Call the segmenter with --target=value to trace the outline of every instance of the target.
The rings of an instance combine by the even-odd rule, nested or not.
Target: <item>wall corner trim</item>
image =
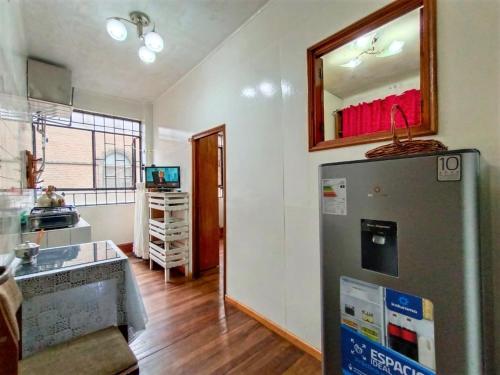
[[[311,355],[320,361],[322,361],[322,355],[321,351],[301,339],[289,331],[283,328],[274,322],[265,317],[247,306],[239,302],[233,298],[225,294],[224,298],[225,302],[231,305],[252,318],[256,320],[263,325],[295,346],[307,353]]]

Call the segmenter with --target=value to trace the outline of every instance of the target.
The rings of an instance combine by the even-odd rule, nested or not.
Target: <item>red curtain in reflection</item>
[[[346,108],[342,110],[342,129],[343,137],[348,137],[372,133],[380,131],[386,131],[390,130],[390,115],[391,109],[394,104],[399,104],[407,116],[410,126],[416,126],[420,124],[421,120],[421,97],[420,90],[416,89],[411,89],[399,95],[390,95],[383,99],[378,99],[369,103],[363,103]],[[396,113],[396,124],[398,128],[404,126],[404,121],[400,113]]]

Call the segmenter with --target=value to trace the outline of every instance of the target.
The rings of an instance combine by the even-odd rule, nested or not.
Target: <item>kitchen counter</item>
[[[90,242],[92,240],[91,229],[91,225],[82,218],[79,221],[75,226],[71,227],[56,229],[51,229],[45,230],[45,233],[40,244],[41,249],[59,246],[71,245]],[[21,235],[22,241],[36,242],[38,231],[24,231]]]

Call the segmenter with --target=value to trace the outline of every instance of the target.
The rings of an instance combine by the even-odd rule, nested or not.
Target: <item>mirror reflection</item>
[[[421,122],[420,53],[421,7],[404,15],[326,54],[321,57],[323,80],[324,140],[330,140],[364,135],[390,130],[390,111],[393,104],[399,104],[408,118],[410,126],[419,126]],[[395,118],[399,127],[403,125],[402,119]]]

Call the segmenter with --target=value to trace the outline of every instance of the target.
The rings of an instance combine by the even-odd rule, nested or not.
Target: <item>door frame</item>
[[[196,223],[197,204],[196,177],[196,164],[197,140],[209,136],[220,133],[222,133],[223,141],[223,153],[222,157],[223,179],[223,244],[223,297],[226,293],[227,267],[226,254],[226,250],[227,246],[226,241],[227,226],[226,219],[226,200],[227,192],[226,177],[227,173],[226,162],[226,127],[224,123],[215,127],[193,135],[190,139],[192,147],[192,182],[191,180],[192,207],[192,274],[194,278],[200,277],[199,262],[198,229]]]

